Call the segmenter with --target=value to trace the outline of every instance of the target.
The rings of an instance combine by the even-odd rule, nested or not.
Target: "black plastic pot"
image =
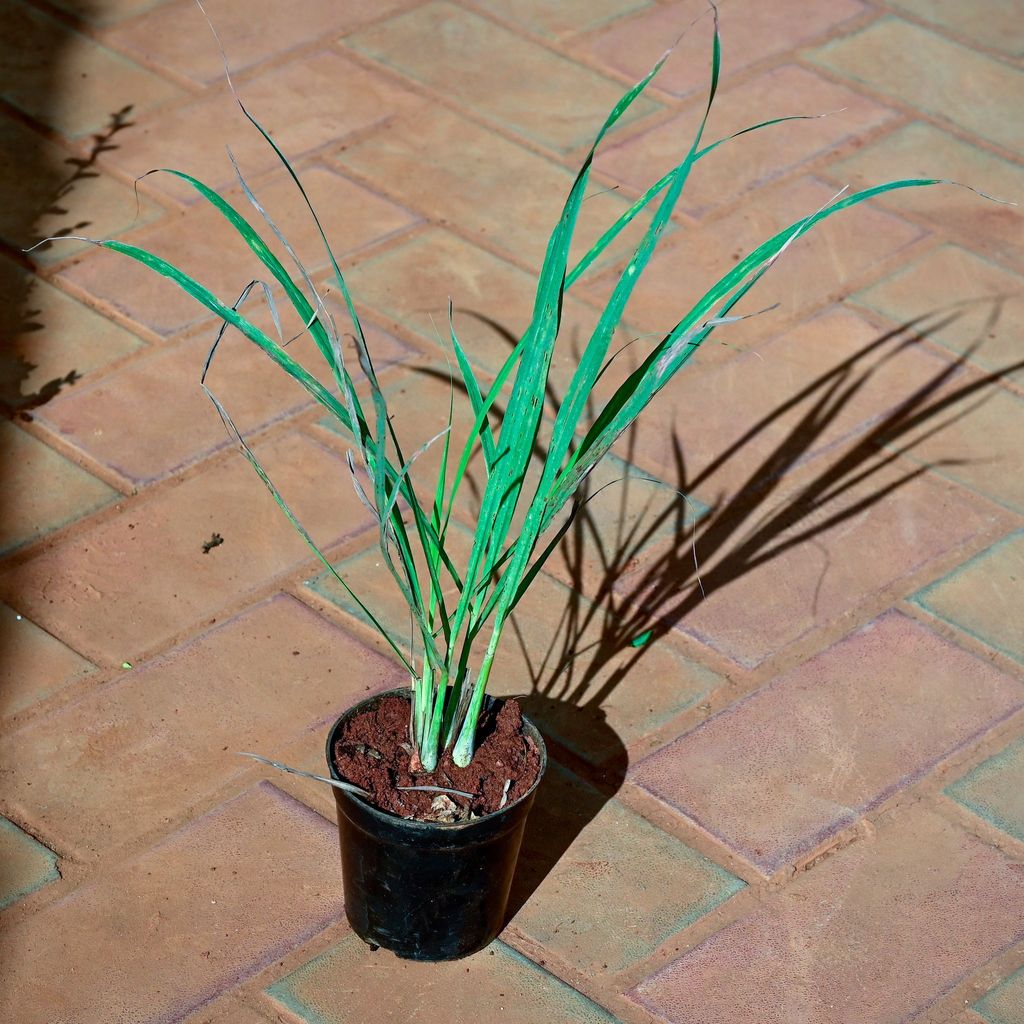
[[[365,942],[392,950],[401,958],[434,961],[462,958],[490,944],[504,926],[509,892],[528,814],[547,762],[546,748],[538,730],[524,717],[524,729],[541,753],[539,778],[522,798],[494,813],[465,823],[447,824],[407,820],[375,808],[358,795],[334,788],[340,839],[346,914],[353,929]],[[345,721],[389,695],[409,696],[406,689],[376,695],[346,711],[329,731],[326,749],[330,777],[338,779],[332,756],[336,734]]]

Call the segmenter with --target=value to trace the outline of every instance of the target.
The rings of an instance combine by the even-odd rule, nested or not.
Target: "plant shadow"
[[[0,315],[0,407],[8,417],[31,419],[31,411],[45,404],[82,378],[79,369],[72,367],[50,379],[39,383],[32,382],[34,371],[40,368],[33,360],[33,338],[48,329],[34,294],[39,288],[37,280],[26,272],[32,267],[19,250],[13,261],[0,261],[0,293],[3,297]],[[69,196],[84,182],[100,175],[95,166],[102,155],[118,148],[114,137],[134,124],[130,119],[132,104],[111,113],[106,128],[92,136],[88,152],[83,156],[69,156],[63,162],[72,170],[50,167],[41,143],[38,156],[20,154],[39,172],[35,181],[50,180],[48,200],[36,207],[29,203],[16,206],[18,214],[10,233],[27,247],[39,238],[37,224],[43,221],[60,226],[47,230],[52,235],[70,235],[80,233],[91,225],[90,220],[73,220]],[[51,242],[36,244],[34,252],[44,252],[53,247]],[[53,218],[72,218],[65,222]]]
[[[626,743],[608,723],[602,707],[652,650],[709,596],[804,544],[815,544],[822,535],[888,499],[931,470],[956,467],[966,461],[950,458],[915,461],[913,449],[970,415],[995,394],[1000,380],[1024,367],[1024,359],[987,373],[964,373],[982,340],[995,330],[1006,296],[951,304],[884,332],[783,400],[695,474],[688,473],[682,442],[672,437],[671,500],[652,514],[619,523],[611,540],[603,536],[587,506],[597,490],[584,491],[573,515],[562,525],[561,564],[554,572],[568,583],[565,609],[549,609],[555,633],[548,651],[529,653],[532,690],[520,703],[549,741],[550,777],[540,786],[528,826],[507,916],[511,920],[623,785],[630,762]],[[928,379],[915,383],[882,413],[852,430],[841,442],[818,450],[825,435],[886,364],[953,324],[979,300],[987,306],[984,326],[958,356],[948,353]],[[714,499],[700,517],[696,534],[689,495],[756,441],[762,453],[733,495]],[[636,437],[622,438],[623,458],[629,463]],[[769,430],[796,412],[796,421],[779,435]],[[799,467],[801,483],[792,487],[789,471]],[[566,745],[567,722],[571,722],[571,742]]]

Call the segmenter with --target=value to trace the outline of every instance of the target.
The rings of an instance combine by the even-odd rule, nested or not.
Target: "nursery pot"
[[[537,728],[524,717],[523,730],[537,746],[541,762],[537,780],[523,797],[496,812],[465,822],[450,824],[403,819],[372,806],[359,795],[335,788],[346,914],[354,931],[368,944],[385,947],[405,959],[432,961],[456,959],[480,950],[497,937],[504,924],[510,888],[529,811],[547,762],[545,745]],[[373,696],[344,712],[329,732],[326,749],[330,777],[339,779],[333,760],[334,740],[344,723],[388,695],[408,696],[407,688]],[[493,698],[487,698],[489,708],[501,703]]]

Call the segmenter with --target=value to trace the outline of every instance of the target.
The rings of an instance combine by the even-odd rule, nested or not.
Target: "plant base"
[[[410,703],[407,694],[389,694],[347,717],[345,723],[337,730],[334,748],[329,753],[341,778],[369,792],[372,805],[402,818],[445,822],[462,821],[494,812],[517,800],[533,787],[539,768],[539,749],[523,731],[521,712],[517,701],[496,702],[481,716],[478,746],[470,765],[463,769],[455,765],[449,752],[443,754],[434,772],[414,765],[409,740]],[[458,792],[445,794],[409,787],[434,787]]]

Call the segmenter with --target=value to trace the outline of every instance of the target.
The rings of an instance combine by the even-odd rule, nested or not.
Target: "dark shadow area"
[[[34,296],[41,285],[31,274],[31,264],[24,253],[9,244],[6,254],[12,261],[2,263],[0,318],[0,407],[9,418],[16,415],[25,418],[29,411],[50,401],[65,388],[76,383],[82,377],[78,368],[70,365],[66,371],[44,382],[30,385],[28,381],[39,364],[33,362],[33,336],[47,330],[44,314]],[[59,169],[62,176],[54,180],[49,201],[33,209],[30,203],[15,206],[18,216],[11,230],[11,238],[24,240],[23,249],[34,245],[41,239],[37,224],[44,219],[57,226],[46,231],[50,235],[80,234],[90,227],[91,221],[73,217],[71,196],[82,182],[99,176],[96,165],[101,154],[116,149],[115,135],[132,126],[130,105],[113,113],[106,128],[92,137],[89,151],[85,157],[67,156]],[[33,251],[43,253],[52,248],[53,243],[43,242]],[[25,154],[19,153],[19,163]]]
[[[619,737],[605,721],[603,712],[588,704],[570,709],[582,716],[592,738],[601,743],[603,750],[613,749],[602,764],[598,778],[583,779],[564,764],[564,754],[548,740],[546,725],[552,713],[561,714],[556,702],[535,693],[519,700],[525,713],[539,728],[548,743],[549,766],[536,795],[534,805],[528,818],[507,908],[506,921],[511,921],[561,860],[586,826],[591,823],[624,783],[628,764],[628,754]]]
[[[656,644],[711,594],[884,501],[930,470],[958,464],[953,458],[919,463],[906,459],[918,445],[963,419],[991,397],[999,380],[1024,367],[1024,360],[957,382],[980,340],[941,366],[926,380],[909,383],[907,395],[876,420],[829,451],[814,456],[810,478],[791,491],[788,471],[809,456],[840,414],[867,387],[881,367],[957,320],[963,313],[954,307],[917,318],[876,338],[783,401],[698,473],[688,473],[682,441],[672,438],[672,479],[663,481],[676,494],[663,509],[626,527],[621,518],[614,537],[602,537],[586,505],[595,492],[583,490],[578,512],[564,530],[563,541],[552,559],[560,558],[572,584],[565,609],[552,609],[553,639],[547,651],[532,652],[530,690],[522,705],[551,743],[551,768],[531,814],[509,910],[510,920],[622,784],[630,763],[624,743],[607,724],[601,706]],[[729,500],[718,498],[702,516],[695,536],[688,496],[707,482],[714,473],[793,410],[804,410],[795,424],[768,450]],[[597,555],[601,578],[596,590],[584,580],[584,565]],[[979,338],[985,338],[998,320],[1002,302],[991,300],[992,312]],[[633,441],[627,433],[616,450],[628,463]],[[558,744],[570,726],[572,747],[584,763]],[[596,679],[613,657],[618,663],[596,686]],[[622,484],[619,509],[625,510],[629,479]],[[559,765],[585,778],[570,777]],[[666,530],[674,541],[660,542]],[[651,546],[654,557],[641,557]]]
[[[8,554],[18,541],[15,528],[23,523],[33,500],[18,490],[33,486],[43,492],[58,485],[53,479],[30,477],[34,464],[26,459],[27,440],[21,432],[35,410],[78,381],[83,369],[75,363],[70,342],[51,321],[51,293],[32,256],[23,252],[46,235],[81,231],[90,227],[80,186],[97,174],[96,165],[102,153],[116,146],[115,136],[130,125],[128,107],[113,113],[108,127],[76,150],[63,142],[47,122],[58,123],[61,106],[69,101],[67,63],[74,35],[64,31],[30,38],[20,30],[32,11],[18,3],[4,7],[4,28],[0,51],[0,198],[0,484],[0,521],[6,526],[0,548],[0,565],[9,564]],[[17,674],[24,666],[26,644],[21,638],[28,625],[17,618],[18,608],[4,609],[0,629],[0,719],[10,714],[11,699],[20,697],[7,688],[22,682]],[[8,877],[9,865],[0,862],[0,897],[25,881]],[[7,99],[24,95],[29,81],[34,119]],[[18,899],[8,913],[18,914]],[[5,988],[0,969],[0,993]]]

